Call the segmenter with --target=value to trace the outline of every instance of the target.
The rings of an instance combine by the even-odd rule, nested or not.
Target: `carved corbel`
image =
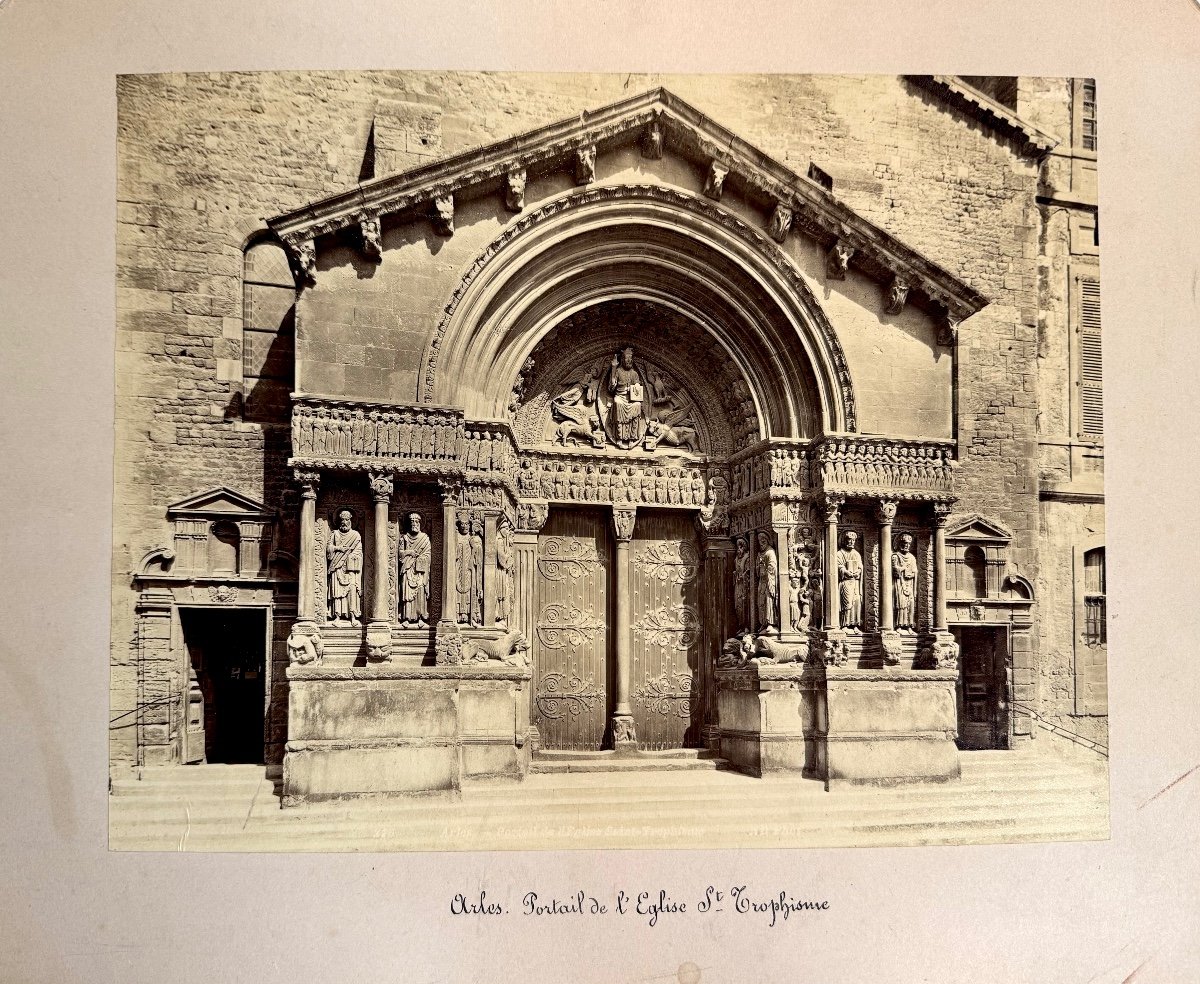
[[[520,212],[525,206],[524,199],[527,175],[526,168],[515,168],[505,173],[504,192],[505,207],[512,212]]]
[[[909,283],[897,274],[890,282],[886,307],[886,312],[890,315],[897,315],[901,313],[905,305],[910,288]]]
[[[644,158],[657,160],[663,158],[664,148],[664,132],[660,121],[657,117],[648,124],[641,142],[641,151]]]
[[[940,346],[951,347],[957,343],[959,325],[962,317],[952,312],[948,312],[939,324],[937,341]]]
[[[289,237],[284,240],[289,249],[289,255],[298,286],[311,285],[315,283],[316,275],[316,258],[315,243],[312,238]]]
[[[632,539],[636,518],[636,508],[614,508],[612,516],[615,535],[618,541],[627,542]]]
[[[827,274],[830,279],[845,280],[850,261],[855,251],[845,240],[837,239],[827,253]]]
[[[703,191],[704,195],[716,201],[721,199],[723,192],[723,183],[730,169],[714,159],[710,163]]]
[[[435,197],[432,202],[432,219],[436,233],[444,237],[451,237],[454,232],[454,215],[455,207],[453,193],[445,193]]]
[[[782,203],[777,203],[769,219],[768,232],[772,239],[778,243],[783,243],[792,224],[794,211]]]
[[[585,185],[591,183],[595,180],[595,170],[597,151],[595,143],[579,148],[575,152],[574,178],[577,185]]]
[[[381,225],[379,213],[365,212],[359,214],[359,225],[362,241],[363,254],[378,262],[382,257],[381,234]]]

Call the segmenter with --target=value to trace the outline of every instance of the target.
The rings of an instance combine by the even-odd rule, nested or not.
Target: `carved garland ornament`
[[[835,332],[818,305],[812,299],[812,292],[788,257],[744,221],[728,212],[692,195],[668,188],[649,185],[590,188],[552,202],[514,222],[478,255],[451,295],[431,341],[422,378],[422,402],[432,404],[441,346],[455,311],[475,279],[506,246],[532,227],[568,209],[606,200],[650,199],[686,208],[714,222],[743,239],[770,262],[800,297],[810,300],[809,311],[827,349],[837,376],[847,431],[854,432],[857,428],[856,405],[847,361]],[[719,168],[721,182],[727,170]]]

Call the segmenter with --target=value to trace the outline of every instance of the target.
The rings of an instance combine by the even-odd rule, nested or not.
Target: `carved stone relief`
[[[864,568],[862,556],[858,549],[859,534],[852,530],[848,530],[841,535],[841,544],[835,559],[838,574],[840,623],[842,628],[852,630],[861,628],[863,603],[863,578]]]
[[[716,201],[721,199],[723,192],[723,183],[730,169],[714,159],[710,163],[703,190],[704,195]]]
[[[763,529],[757,532],[756,583],[756,598],[758,626],[761,632],[779,631],[780,621],[778,589],[779,561],[777,553],[768,532]]]
[[[575,153],[575,182],[579,185],[589,184],[595,180],[595,170],[597,154],[597,149],[594,144],[577,149]]]
[[[351,510],[343,508],[336,512],[337,525],[330,532],[326,550],[326,567],[328,582],[328,599],[327,620],[330,624],[345,623],[354,626],[361,625],[362,605],[362,577],[364,557],[361,534],[353,528],[354,515]]]
[[[423,531],[420,513],[412,512],[406,518],[407,530],[398,537],[397,564],[399,589],[398,616],[402,625],[421,628],[428,627],[429,620],[430,575],[432,564],[432,545],[428,534]]]
[[[910,533],[903,532],[894,536],[894,545],[892,557],[893,599],[893,622],[895,629],[902,631],[915,631],[917,623],[917,594],[919,571],[916,557],[913,551],[914,538]]]
[[[519,212],[525,207],[526,168],[517,168],[507,172],[505,176],[504,189],[505,207],[512,212]]]
[[[443,237],[451,237],[454,232],[454,220],[455,204],[453,194],[446,193],[435,196],[431,204],[432,208],[431,215],[435,231]]]

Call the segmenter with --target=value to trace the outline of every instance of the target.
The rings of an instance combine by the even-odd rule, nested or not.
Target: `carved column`
[[[616,664],[616,704],[612,721],[613,742],[617,752],[633,753],[638,749],[630,698],[631,656],[632,647],[630,597],[630,545],[636,520],[636,508],[613,508],[613,521],[616,545],[615,582],[616,604],[615,634]]]
[[[388,661],[391,657],[391,639],[390,608],[388,591],[389,543],[387,532],[389,507],[393,491],[393,477],[390,472],[380,473],[370,472],[369,477],[374,506],[373,523],[373,535],[374,557],[371,599],[371,614],[366,633],[368,659],[375,662]]]
[[[921,668],[932,669],[947,669],[957,667],[959,647],[947,625],[946,592],[946,562],[945,527],[952,508],[952,502],[935,502],[932,511],[932,520],[934,529],[933,558],[933,623],[928,634],[922,641],[918,662]]]
[[[933,632],[945,631],[947,627],[946,587],[946,555],[945,528],[952,506],[948,503],[940,502],[933,505],[934,540],[933,563],[934,567],[933,588]]]
[[[456,577],[457,515],[460,487],[457,483],[447,482],[441,484],[442,510],[442,522],[441,611],[435,634],[435,662],[440,663],[456,664],[461,662],[462,638],[457,621],[457,581]]]
[[[845,500],[844,496],[834,495],[827,495],[824,500],[825,522],[825,541],[823,565],[824,577],[824,628],[829,629],[840,629],[840,594],[837,567],[838,535],[838,524],[840,516],[840,509]]]
[[[300,548],[298,577],[297,618],[291,628],[287,644],[289,661],[303,663],[320,660],[323,645],[318,624],[315,617],[314,567],[316,502],[320,473],[296,471],[295,477],[301,488],[301,508],[299,538]]]
[[[899,663],[901,651],[899,637],[894,625],[893,575],[892,568],[892,531],[897,509],[897,501],[882,500],[878,503],[877,516],[879,523],[879,626],[880,644],[883,661],[891,666]]]
[[[513,536],[514,564],[514,597],[511,602],[510,628],[520,630],[531,645],[531,659],[536,660],[537,582],[537,564],[538,536],[548,517],[548,504],[544,502],[520,502],[518,506],[516,531]],[[540,735],[537,729],[535,711],[537,681],[536,676],[530,688],[530,743],[535,752],[540,746]]]
[[[823,589],[824,625],[821,631],[814,634],[814,658],[826,665],[844,665],[847,660],[845,633],[840,627],[840,596],[837,567],[838,527],[841,506],[846,502],[844,495],[826,494],[823,504],[825,515],[825,539],[823,565]]]
[[[772,545],[776,551],[777,569],[776,583],[770,587],[775,591],[778,616],[778,627],[781,636],[792,636],[795,628],[791,623],[789,606],[790,586],[789,526],[776,524],[770,530]]]

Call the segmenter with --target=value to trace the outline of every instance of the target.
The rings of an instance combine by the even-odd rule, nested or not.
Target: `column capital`
[[[440,478],[437,483],[443,506],[458,506],[461,501],[464,485],[460,478]]]
[[[932,514],[935,527],[939,529],[944,528],[953,510],[953,503],[942,501],[932,503]]]
[[[614,507],[612,514],[614,531],[618,542],[627,542],[632,539],[636,518],[636,507],[624,507],[620,508]]]
[[[394,488],[394,477],[392,472],[388,471],[381,472],[371,471],[368,473],[370,486],[373,497],[376,502],[386,502],[391,500]]]
[[[876,510],[876,514],[879,524],[890,525],[894,522],[898,508],[898,503],[894,500],[881,500],[877,503]]]
[[[320,482],[321,476],[320,471],[295,469],[294,474],[294,478],[297,484],[300,486],[302,497],[315,499]]]
[[[836,524],[840,518],[840,511],[846,500],[846,496],[841,494],[831,493],[826,493],[821,500],[821,507],[825,514],[824,521],[828,524]]]

